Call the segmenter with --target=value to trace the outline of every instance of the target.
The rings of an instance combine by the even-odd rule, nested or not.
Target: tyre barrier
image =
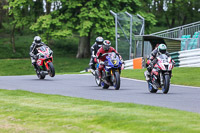
[[[170,53],[170,55],[175,62],[175,67],[200,67],[200,48],[192,50],[188,50],[182,51]]]

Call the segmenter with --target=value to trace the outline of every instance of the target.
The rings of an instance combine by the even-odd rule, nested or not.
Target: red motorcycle
[[[42,46],[37,48],[38,53],[37,56],[38,56],[37,63],[38,69],[37,67],[36,73],[39,79],[44,79],[46,75],[50,74],[49,75],[49,76],[54,77],[55,75],[55,71],[52,61],[53,63],[53,52],[49,47],[45,46]]]
[[[170,81],[172,73],[172,70],[174,66],[174,64],[171,58],[164,54],[159,55],[156,59],[157,59],[157,63],[154,66],[151,72],[150,76],[150,80],[146,82],[148,82],[148,88],[151,93],[156,93],[158,89],[159,90],[162,90],[164,94],[167,94],[169,90],[170,85]]]

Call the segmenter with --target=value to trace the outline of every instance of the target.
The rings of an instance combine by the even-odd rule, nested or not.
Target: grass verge
[[[200,73],[200,68],[193,68],[187,67],[185,68],[181,67],[179,67],[174,68],[172,73],[173,75],[173,77],[171,79],[171,83],[174,84],[183,85],[192,86],[196,86],[200,87],[200,81],[199,83],[200,75],[197,73]],[[146,69],[136,69],[134,70],[123,70],[121,76],[124,77],[136,79],[143,80],[145,80],[144,73],[145,70],[146,72]]]
[[[35,72],[33,67],[31,64],[31,60],[29,59],[1,59],[0,62],[0,76],[18,75],[30,75],[35,74]],[[60,57],[58,58],[54,58],[54,59],[53,63],[55,68],[56,74],[76,73],[77,73],[83,70],[87,67],[88,67],[89,59],[82,59],[70,58],[64,57]]]
[[[75,133],[106,133],[110,132],[115,133],[131,133],[133,132],[142,133],[146,132],[151,133],[155,132],[158,133],[160,132],[179,133],[177,132],[184,133],[200,132],[200,114],[193,113],[164,108],[141,105],[126,103],[116,103],[106,102],[94,100],[88,100],[80,98],[75,98],[55,95],[51,95],[34,93],[29,92],[20,90],[0,90],[0,131],[5,133],[30,132],[57,132],[62,133],[66,132]]]

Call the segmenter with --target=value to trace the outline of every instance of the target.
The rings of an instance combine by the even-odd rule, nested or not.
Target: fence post
[[[111,10],[110,9],[110,13],[115,17],[115,38],[116,48],[115,46],[116,50],[117,51],[118,51],[118,47],[117,36],[118,38],[117,29],[117,14]]]
[[[127,12],[125,12],[130,18],[130,39],[129,44],[130,42],[129,53],[129,59],[131,59],[132,45],[132,22],[133,24],[132,18],[133,18],[131,14]]]

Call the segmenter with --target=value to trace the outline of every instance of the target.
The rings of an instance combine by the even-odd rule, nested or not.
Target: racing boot
[[[146,79],[146,81],[149,81],[150,79],[150,75],[149,71],[145,71],[144,74],[144,75]]]
[[[90,65],[90,67],[89,72],[91,72],[95,77],[95,71],[96,69],[94,65]]]
[[[95,71],[96,69],[94,64],[90,65],[90,68]]]
[[[33,62],[32,65],[34,66],[34,70],[37,71],[37,67],[36,62]]]

